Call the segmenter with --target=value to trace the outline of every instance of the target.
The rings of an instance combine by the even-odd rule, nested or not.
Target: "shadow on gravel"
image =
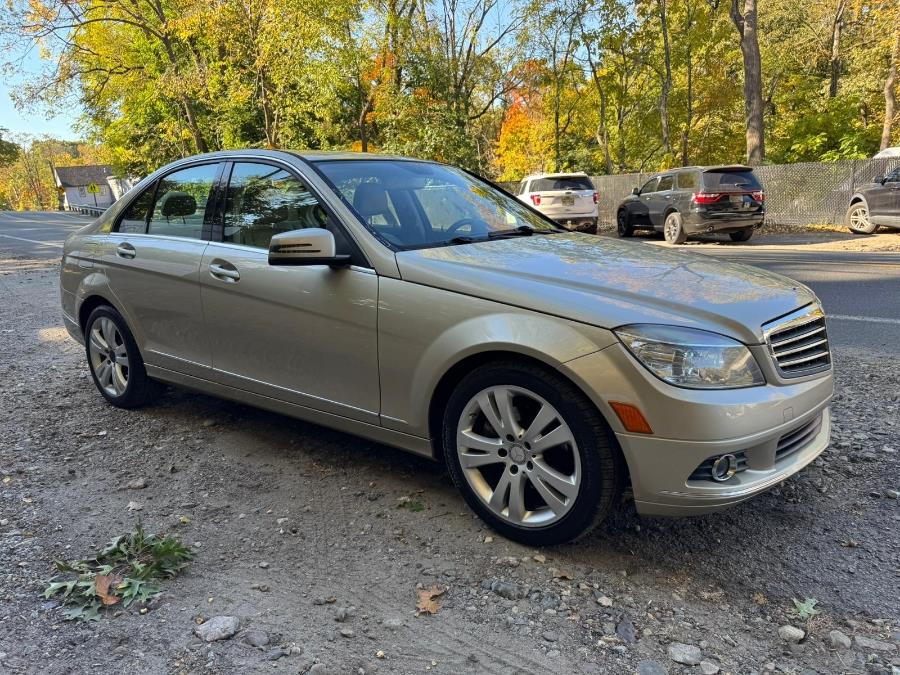
[[[812,466],[770,492],[718,514],[678,519],[641,518],[627,501],[596,531],[581,541],[552,550],[561,564],[576,565],[611,574],[621,574],[651,583],[665,580],[720,589],[748,598],[757,593],[775,597],[815,597],[852,612],[888,617],[896,612],[896,599],[884,593],[881,581],[888,583],[897,542],[883,531],[887,516],[877,501],[873,504],[857,501],[859,489],[847,495],[848,484],[823,488],[822,469]],[[219,450],[242,455],[243,460],[270,467],[288,479],[300,460],[314,463],[325,476],[339,471],[362,472],[375,484],[401,479],[410,492],[428,500],[447,500],[446,511],[429,517],[466,513],[466,506],[440,464],[343,433],[242,405],[173,389],[152,413],[163,417],[214,418],[252,443],[239,442]],[[483,528],[476,518],[455,519],[470,531],[457,536],[476,539]],[[341,504],[343,518],[353,519],[355,513],[353,504]],[[865,542],[857,548],[841,545],[848,540]]]

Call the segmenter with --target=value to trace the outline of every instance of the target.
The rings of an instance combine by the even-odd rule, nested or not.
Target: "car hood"
[[[452,246],[399,252],[396,257],[402,279],[607,328],[633,323],[658,323],[699,328],[724,334],[749,344],[763,342],[761,325],[817,300],[813,292],[802,284],[762,269],[654,245],[579,234],[558,234],[509,238]]]

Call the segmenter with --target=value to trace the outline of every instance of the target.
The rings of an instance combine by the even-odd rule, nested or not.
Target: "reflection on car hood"
[[[558,234],[495,240],[462,245],[398,252],[397,263],[404,280],[530,309],[607,328],[638,322],[660,323],[696,327],[729,335],[746,343],[762,342],[762,324],[816,300],[813,292],[788,278],[746,265],[722,262],[710,257],[652,245],[579,234]]]

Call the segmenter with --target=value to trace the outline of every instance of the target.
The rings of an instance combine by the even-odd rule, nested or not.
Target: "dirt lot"
[[[615,519],[577,545],[544,550],[529,549],[493,536],[471,515],[440,466],[385,447],[294,420],[184,391],[170,390],[157,406],[131,413],[107,406],[89,381],[81,347],[66,336],[58,314],[55,266],[0,260],[0,398],[3,411],[0,427],[0,673],[228,672],[345,673],[715,673],[900,673],[900,385],[900,355],[845,350],[838,353],[833,445],[817,462],[777,490],[720,515],[680,520],[640,519],[626,501]],[[63,621],[59,608],[40,594],[57,558],[85,558],[112,537],[131,528],[138,516],[149,530],[174,532],[195,549],[196,559],[143,614],[134,609],[88,623]],[[221,615],[238,617],[241,630],[229,639],[206,643],[193,634],[199,622]],[[436,615],[415,616],[415,589],[436,584],[446,589]],[[821,613],[804,621],[793,612],[793,599],[816,598]],[[144,478],[144,490],[125,487]],[[405,497],[424,509],[403,507]],[[787,624],[803,631],[790,637]]]

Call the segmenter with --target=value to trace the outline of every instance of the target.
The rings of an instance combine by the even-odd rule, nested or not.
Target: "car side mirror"
[[[268,261],[270,265],[291,266],[326,265],[333,267],[349,266],[351,261],[349,255],[337,255],[335,239],[331,232],[323,228],[304,228],[276,234],[272,237],[269,247]]]
[[[640,195],[640,188],[638,187],[634,187],[631,192],[632,195]]]
[[[885,181],[885,180],[884,176],[874,176],[873,182],[876,183],[883,185]]]

